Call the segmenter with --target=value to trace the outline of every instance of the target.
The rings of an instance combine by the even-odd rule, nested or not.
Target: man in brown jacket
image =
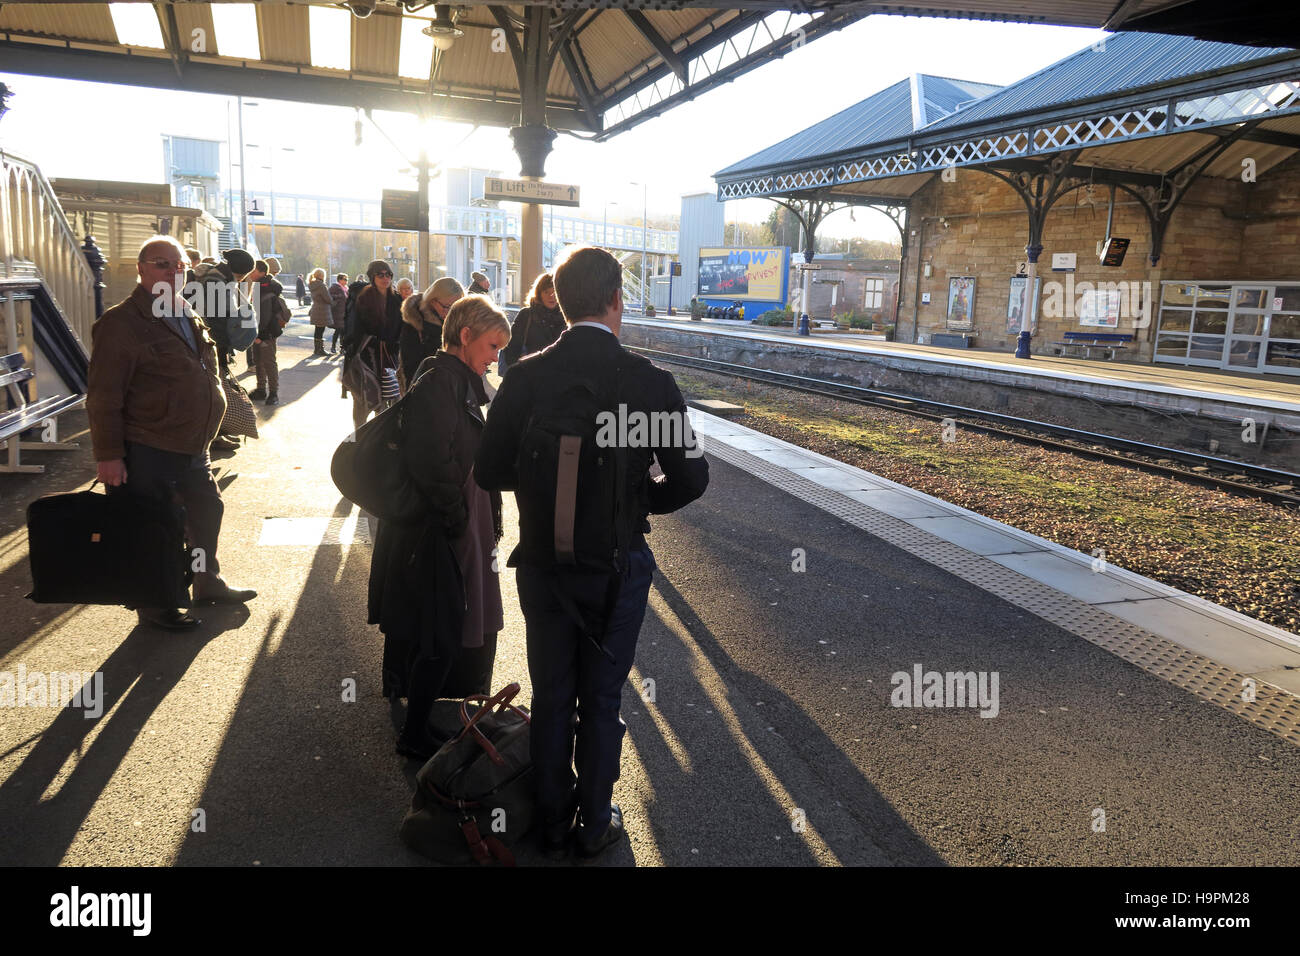
[[[138,256],[139,283],[127,299],[106,311],[93,327],[86,403],[99,480],[117,494],[125,490],[160,497],[174,494],[185,505],[189,540],[194,552],[194,603],[242,603],[256,596],[255,590],[231,588],[220,576],[216,553],[224,505],[210,470],[208,448],[223,419],[226,404],[213,343],[206,329],[178,293],[184,285],[185,252],[175,239],[158,236],[145,243]],[[141,623],[173,629],[189,629],[201,622],[178,608],[138,609]]]

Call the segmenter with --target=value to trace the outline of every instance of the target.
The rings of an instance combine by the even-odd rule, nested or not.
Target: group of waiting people
[[[699,497],[708,485],[708,464],[684,445],[651,445],[609,451],[623,462],[610,473],[600,454],[578,459],[575,487],[592,496],[611,473],[622,479],[612,514],[578,506],[565,552],[559,552],[556,496],[537,495],[539,475],[520,468],[521,448],[538,421],[585,415],[585,405],[569,407],[576,383],[587,383],[608,400],[617,395],[630,414],[687,416],[684,402],[671,374],[621,347],[622,266],[605,250],[579,246],[538,281],[513,325],[485,294],[461,294],[455,279],[438,279],[412,306],[399,353],[402,363],[416,363],[399,411],[402,462],[427,507],[421,519],[403,523],[380,521],[375,535],[368,595],[369,620],[383,631],[383,695],[408,701],[396,749],[407,756],[427,760],[445,741],[429,716],[437,699],[491,693],[497,635],[504,620],[495,549],[503,534],[501,492],[514,490],[519,511],[519,542],[506,563],[516,569],[517,591],[526,626],[527,658],[532,687],[530,743],[543,848],[548,856],[596,856],[625,835],[620,808],[612,802],[625,728],[620,716],[622,689],[632,666],[655,563],[646,540],[649,514],[669,514]],[[485,374],[500,359],[508,369],[490,402]],[[375,302],[366,314],[388,319]]]
[[[509,557],[526,626],[527,660],[533,690],[530,739],[542,846],[550,856],[596,856],[624,836],[621,809],[612,802],[625,728],[619,713],[656,563],[645,538],[650,514],[669,514],[699,497],[708,485],[708,464],[684,445],[651,445],[610,452],[622,462],[615,514],[575,521],[568,557],[558,554],[551,501],[538,505],[532,477],[519,471],[520,449],[536,412],[574,415],[564,404],[575,382],[599,380],[602,395],[618,394],[632,415],[687,415],[673,376],[621,347],[622,266],[604,250],[580,246],[536,283],[513,328],[491,298],[444,276],[404,306],[386,262],[371,263],[364,290],[353,290],[359,355],[366,339],[397,342],[397,357],[377,348],[373,360],[409,365],[400,429],[403,464],[428,507],[421,518],[411,523],[378,523],[368,591],[369,621],[384,633],[382,691],[408,701],[398,751],[425,759],[442,744],[427,719],[438,698],[490,692],[497,637],[504,620],[495,551],[503,532],[501,492],[515,490],[520,512],[519,543]],[[137,289],[95,323],[86,402],[99,479],[115,492],[171,498],[184,505],[188,543],[204,552],[207,569],[194,575],[193,604],[245,603],[257,592],[229,584],[220,575],[216,551],[224,507],[207,455],[227,409],[221,379],[230,359],[213,337],[221,323],[205,324],[184,300],[187,251],[171,237],[155,236],[139,250]],[[200,624],[186,609],[138,609],[141,623],[180,631]],[[244,278],[271,270],[227,251],[225,269]],[[490,405],[485,373],[500,360],[510,368]],[[611,563],[605,550],[612,524],[621,529]],[[578,489],[599,485],[598,475],[577,474]],[[259,327],[259,344],[275,340]]]

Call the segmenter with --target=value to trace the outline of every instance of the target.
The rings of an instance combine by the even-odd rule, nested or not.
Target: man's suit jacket
[[[616,394],[618,402],[626,404],[628,413],[673,413],[685,420],[686,406],[671,372],[657,368],[645,358],[623,348],[615,335],[592,325],[567,329],[555,344],[512,365],[491,405],[475,464],[474,475],[479,486],[491,491],[515,490],[518,486],[516,460],[523,432],[540,397],[556,394],[577,378],[594,376],[611,379],[616,368],[620,373]],[[643,533],[650,529],[644,515],[671,513],[701,496],[708,485],[708,466],[703,456],[689,457],[685,447],[656,444],[628,451],[626,506],[635,510],[636,535],[630,544],[632,550],[645,547]],[[521,541],[508,562],[510,566],[555,567],[554,540],[531,540],[529,515],[521,515]],[[656,460],[663,473],[651,479],[649,468]]]

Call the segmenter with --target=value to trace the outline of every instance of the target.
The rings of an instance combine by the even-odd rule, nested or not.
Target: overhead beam
[[[678,77],[684,86],[690,82],[687,66],[670,45],[641,11],[633,8],[625,8],[622,12],[643,37],[653,46],[665,63]]]
[[[519,123],[520,101],[503,98],[500,91],[451,95],[354,78],[317,75],[297,70],[263,70],[251,65],[226,66],[190,58],[183,75],[177,76],[170,57],[79,50],[54,46],[0,41],[0,59],[6,72],[221,95],[260,97],[354,108],[390,110],[443,119],[510,128]],[[581,106],[550,102],[547,106],[547,123],[554,129],[598,132]]]
[[[708,91],[731,81],[763,63],[782,58],[788,53],[825,34],[838,31],[858,20],[863,15],[859,9],[848,11],[829,12],[808,22],[794,36],[784,35],[680,91],[665,97],[657,103],[605,129],[596,138],[603,141],[659,115]],[[683,52],[688,58],[695,58],[718,50],[726,42],[764,18],[761,14],[749,12],[742,15]],[[606,93],[600,103],[602,112],[656,82],[668,72],[666,67],[648,73],[634,84]]]

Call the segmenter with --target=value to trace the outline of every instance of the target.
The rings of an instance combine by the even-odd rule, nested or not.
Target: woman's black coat
[[[510,342],[501,354],[507,369],[521,358],[543,349],[554,343],[566,329],[567,325],[559,308],[549,309],[539,302],[520,310],[512,324]]]
[[[379,624],[385,635],[383,690],[386,695],[406,696],[412,666],[418,655],[451,668],[459,651],[465,599],[461,575],[450,542],[465,532],[468,516],[463,489],[475,459],[484,422],[480,406],[488,400],[481,380],[458,357],[442,351],[428,361],[430,366],[389,414],[400,414],[403,456],[411,477],[429,505],[425,520],[407,525],[380,521],[373,548],[368,597],[369,623]],[[499,539],[501,531],[501,499],[499,493],[492,494],[493,520]]]

